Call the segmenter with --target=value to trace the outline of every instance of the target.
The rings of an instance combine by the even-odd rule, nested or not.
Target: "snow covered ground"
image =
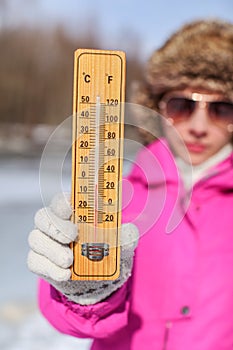
[[[50,326],[47,322],[40,314],[37,308],[36,301],[36,277],[28,271],[26,264],[28,249],[27,238],[28,234],[33,227],[33,218],[36,211],[43,205],[40,193],[39,180],[39,158],[28,158],[7,156],[0,156],[0,274],[1,278],[0,287],[0,350],[40,350],[44,348],[48,350],[86,350],[90,348],[90,341],[78,339],[60,334]],[[48,186],[53,177],[52,170],[48,172]],[[51,184],[51,196],[56,189]],[[67,183],[69,183],[69,177],[67,173]]]
[[[29,313],[22,309],[22,315],[18,319],[5,320],[1,320],[0,329],[0,348],[3,350],[39,350],[43,349],[50,350],[86,350],[90,348],[90,341],[71,337],[56,332],[36,310]]]
[[[68,152],[66,156],[67,145],[63,145],[61,149],[57,149],[58,142],[56,138],[49,143],[46,157],[31,155],[27,154],[27,158],[20,155],[20,149],[18,155],[0,153],[0,274],[1,278],[0,287],[0,350],[40,350],[44,348],[48,350],[89,350],[91,340],[78,339],[60,334],[49,325],[39,312],[36,304],[37,294],[36,287],[38,278],[28,271],[26,263],[28,251],[27,236],[33,228],[33,220],[35,212],[50,201],[53,195],[58,192],[70,190],[71,171],[71,163]],[[131,155],[124,162],[124,173],[128,171],[131,163]],[[127,143],[127,148],[131,150],[132,146]]]

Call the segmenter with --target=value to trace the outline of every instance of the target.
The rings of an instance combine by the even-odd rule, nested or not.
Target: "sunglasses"
[[[233,103],[228,101],[223,101],[219,99],[213,99],[213,95],[200,94],[195,92],[188,95],[167,95],[161,100],[159,104],[159,108],[166,118],[171,119],[174,123],[182,121],[188,120],[197,109],[198,108],[206,110],[211,121],[216,124],[227,127],[228,125],[233,123]]]

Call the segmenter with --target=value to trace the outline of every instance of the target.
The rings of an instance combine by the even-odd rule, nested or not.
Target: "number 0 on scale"
[[[77,242],[73,243],[74,261],[72,268],[72,280],[113,280],[120,276],[120,236],[121,214],[121,185],[123,158],[123,137],[125,86],[125,67],[126,63],[125,54],[120,51],[115,51],[84,49],[78,49],[75,53],[73,111],[73,135],[72,158],[72,203],[74,211],[73,220],[78,226],[79,233]]]

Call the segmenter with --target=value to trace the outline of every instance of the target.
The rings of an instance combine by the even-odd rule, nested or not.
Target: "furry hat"
[[[186,87],[202,87],[212,91],[218,91],[233,100],[233,24],[217,20],[204,20],[190,23],[186,25],[173,35],[170,38],[164,45],[153,54],[148,64],[146,78],[154,94],[160,95],[169,90]]]
[[[171,90],[180,88],[191,87],[195,88],[200,87],[211,91],[223,93],[226,97],[233,101],[233,23],[217,20],[200,20],[189,23],[183,26],[168,39],[162,47],[155,51],[149,60],[146,69],[146,74],[144,84],[139,88],[135,102],[156,110],[158,109],[158,103],[163,94]]]

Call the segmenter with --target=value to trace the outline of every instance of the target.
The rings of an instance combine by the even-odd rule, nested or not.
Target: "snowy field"
[[[40,314],[37,308],[36,299],[36,286],[37,280],[35,276],[28,271],[26,264],[28,249],[27,238],[28,234],[33,227],[33,218],[36,211],[43,205],[40,192],[39,181],[39,168],[40,158],[5,157],[1,156],[0,161],[0,223],[1,227],[0,262],[1,281],[0,294],[0,350],[39,350],[43,349],[50,350],[86,350],[90,348],[90,341],[78,339],[63,335],[54,330]],[[48,185],[53,177],[53,172],[48,172]],[[51,186],[51,193],[47,194],[52,196],[56,189]],[[67,175],[67,183],[69,183],[69,176]]]
[[[27,268],[26,261],[29,248],[27,241],[28,234],[32,230],[35,212],[44,205],[48,205],[54,194],[63,191],[70,191],[71,181],[71,159],[68,151],[71,146],[61,140],[70,140],[58,133],[51,140],[43,155],[16,156],[0,154],[0,223],[1,227],[0,234],[0,271],[1,275],[0,294],[0,350],[40,350],[44,348],[48,350],[90,350],[91,340],[78,339],[60,334],[49,325],[39,312],[37,306],[37,278]],[[124,160],[124,166],[123,173],[127,173],[132,163],[133,154],[136,148],[134,143],[128,141],[125,145],[128,155]],[[31,149],[27,146],[27,152]]]

